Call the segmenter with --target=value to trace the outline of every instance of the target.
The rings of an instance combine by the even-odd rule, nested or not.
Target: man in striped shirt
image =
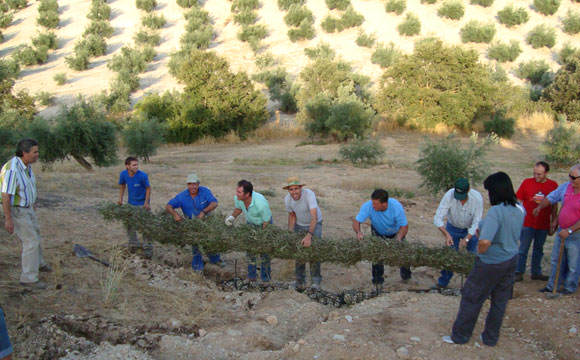
[[[0,188],[4,218],[4,228],[11,234],[15,232],[22,242],[22,273],[20,279],[20,285],[42,289],[46,288],[46,283],[39,281],[39,271],[50,272],[50,267],[43,259],[38,221],[33,207],[37,198],[36,180],[30,164],[37,161],[39,156],[38,143],[32,139],[22,139],[17,146],[16,155],[3,166],[0,172]]]

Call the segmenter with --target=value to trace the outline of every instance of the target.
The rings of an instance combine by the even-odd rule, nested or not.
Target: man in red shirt
[[[556,226],[557,216],[557,204],[545,207],[536,217],[533,211],[544,198],[558,187],[557,183],[547,178],[549,170],[549,164],[543,161],[540,161],[535,164],[533,171],[533,177],[525,179],[520,186],[517,192],[516,196],[523,204],[526,214],[520,240],[519,257],[515,275],[515,281],[522,281],[525,272],[528,253],[530,246],[533,240],[533,246],[531,266],[531,280],[538,280],[547,281],[549,277],[541,273],[541,262],[543,255],[543,248],[547,235],[552,230],[552,225]]]

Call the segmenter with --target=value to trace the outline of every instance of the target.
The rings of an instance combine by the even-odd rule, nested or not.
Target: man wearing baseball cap
[[[457,179],[453,188],[446,192],[438,207],[434,218],[434,222],[445,238],[445,244],[448,246],[453,246],[456,251],[461,246],[466,246],[469,252],[475,253],[477,248],[477,240],[476,231],[482,217],[483,209],[483,199],[480,193],[474,189],[470,189],[469,181],[465,178]],[[442,270],[435,288],[446,288],[453,275],[452,271]],[[444,225],[444,218],[448,219]]]
[[[207,187],[200,186],[200,181],[196,173],[190,173],[186,180],[187,184],[187,188],[175,196],[166,206],[166,211],[174,217],[175,221],[182,221],[183,217],[178,214],[176,209],[180,208],[184,216],[191,219],[193,216],[202,219],[218,207],[218,201]],[[192,246],[192,255],[193,253],[192,266],[193,270],[202,272],[204,268],[204,264],[202,254],[196,246]],[[220,254],[209,254],[209,259],[212,264],[221,264]]]

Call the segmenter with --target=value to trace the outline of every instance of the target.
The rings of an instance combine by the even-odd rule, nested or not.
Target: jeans
[[[8,335],[7,328],[2,308],[0,308],[0,360],[7,356],[12,354],[13,351],[11,343]]]
[[[193,245],[192,246],[192,253],[193,257],[191,265],[192,265],[192,269],[196,271],[203,271],[204,267],[203,255],[202,254],[199,250],[197,246]],[[220,254],[208,254],[209,259],[211,264],[216,264],[220,262],[221,261]]]
[[[454,226],[447,222],[446,229],[449,233],[453,239],[453,243],[452,247],[458,252],[460,240],[468,235],[468,229],[461,229]],[[453,272],[448,270],[442,270],[441,275],[438,280],[438,285],[442,287],[447,287],[453,275]],[[476,253],[477,247],[478,239],[475,234],[467,244],[467,251],[474,254]]]
[[[580,232],[577,231],[570,235],[565,241],[565,247],[563,252],[559,278],[559,284],[563,284],[565,289],[571,292],[575,292],[578,286],[578,282],[580,278]],[[551,273],[550,278],[546,287],[551,290],[554,288],[554,284],[557,268],[559,252],[561,241],[560,237],[556,236],[551,256]],[[558,229],[559,232],[562,229]]]
[[[525,273],[528,254],[532,239],[534,243],[533,245],[531,265],[531,275],[542,275],[541,266],[541,262],[543,255],[543,247],[549,230],[540,230],[529,227],[523,227],[522,230],[520,239],[519,254],[518,262],[516,272],[521,274]]]
[[[306,276],[305,273],[306,263],[296,259],[295,268],[296,281],[297,285],[304,285]],[[321,262],[316,262],[314,263],[310,263],[311,280],[312,284],[320,285],[322,279],[321,274]],[[315,238],[321,238],[322,230],[322,222],[318,222],[315,227],[313,234],[313,242]],[[301,232],[305,233],[309,230],[309,226],[301,226],[295,223],[294,230],[296,232]]]
[[[382,285],[384,282],[384,263],[372,263],[372,283],[376,285]],[[401,279],[406,280],[410,279],[412,275],[410,268],[404,267],[400,267],[400,275]],[[371,230],[374,237],[375,236],[386,239],[394,239],[397,234],[387,236],[378,234],[374,227],[371,226]],[[403,237],[402,241],[406,240]]]
[[[260,254],[261,259],[260,268],[260,274],[262,282],[269,282],[271,279],[271,268],[270,259],[269,255],[265,254]],[[256,280],[257,276],[257,256],[254,254],[247,253],[248,265],[248,280]],[[262,227],[262,225],[258,225],[250,224],[256,227]],[[271,218],[269,222],[271,224],[273,224],[273,219]]]
[[[497,264],[486,264],[477,258],[462,290],[462,296],[456,320],[453,325],[451,339],[458,344],[463,344],[469,341],[476,323],[483,304],[491,294],[491,305],[486,319],[484,331],[481,336],[485,345],[494,346],[499,341],[500,330],[508,301],[512,293],[515,276],[515,271],[518,255],[511,259]]]

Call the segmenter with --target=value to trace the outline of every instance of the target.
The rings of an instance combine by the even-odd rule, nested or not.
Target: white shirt
[[[438,227],[444,226],[444,219],[446,216],[448,222],[455,227],[462,229],[468,229],[468,234],[475,235],[479,223],[482,217],[483,211],[483,199],[481,195],[477,190],[469,189],[467,201],[463,204],[454,197],[454,189],[450,189],[444,196],[441,201],[434,217],[434,224]]]
[[[11,206],[30,207],[35,203],[37,197],[36,180],[31,167],[25,165],[19,157],[15,156],[3,166],[0,172],[0,192],[12,195],[11,200]]]
[[[285,203],[288,214],[293,212],[296,214],[297,224],[300,226],[309,226],[311,219],[310,209],[317,209],[317,222],[322,222],[322,214],[320,209],[317,203],[316,197],[313,191],[303,187],[300,199],[296,201],[288,193],[285,198]]]

